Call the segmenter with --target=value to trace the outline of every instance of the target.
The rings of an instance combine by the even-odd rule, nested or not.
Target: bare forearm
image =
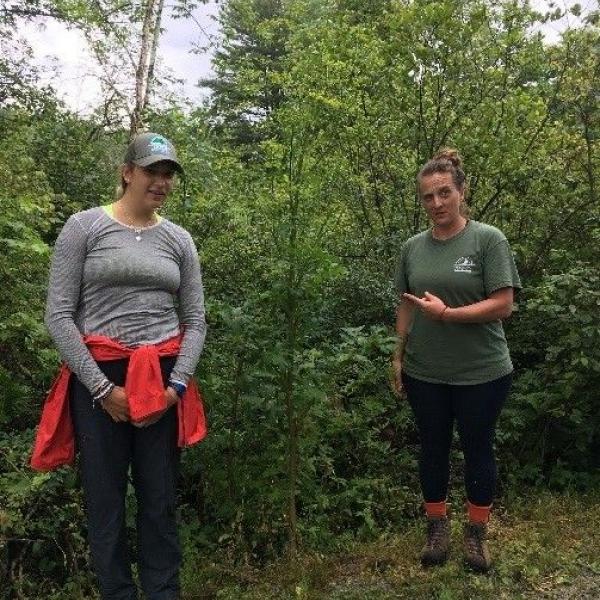
[[[512,311],[512,302],[508,303],[505,299],[490,298],[472,304],[454,308],[448,307],[444,310],[441,316],[441,320],[447,322],[472,323],[482,323],[502,319],[509,317]]]
[[[419,308],[424,315],[433,320],[464,323],[483,323],[509,317],[512,311],[514,292],[513,287],[506,287],[494,291],[485,299],[471,304],[453,308],[449,306],[439,297],[425,291],[424,296],[420,298],[412,294],[404,293],[403,298]]]
[[[396,333],[400,336],[406,337],[410,329],[412,323],[414,312],[414,306],[410,303],[406,301],[402,301],[396,308],[396,324],[395,322]]]
[[[394,354],[394,358],[401,359],[403,355],[414,314],[414,306],[408,302],[404,301],[396,308],[396,323],[397,343]]]

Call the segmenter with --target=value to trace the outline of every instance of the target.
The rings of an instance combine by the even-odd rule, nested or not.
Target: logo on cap
[[[150,141],[150,145],[153,153],[160,154],[169,155],[170,153],[167,140],[160,136],[153,136]]]

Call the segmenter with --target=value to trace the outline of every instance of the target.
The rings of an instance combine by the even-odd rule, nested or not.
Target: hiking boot
[[[487,528],[485,523],[476,523],[470,522],[465,525],[464,536],[465,562],[471,569],[479,573],[484,573],[488,572],[491,566],[491,558],[488,546],[486,540],[486,534]]]
[[[422,566],[427,566],[440,565],[445,563],[448,557],[450,541],[450,529],[448,517],[427,517],[427,537],[425,545],[422,550],[420,558]]]

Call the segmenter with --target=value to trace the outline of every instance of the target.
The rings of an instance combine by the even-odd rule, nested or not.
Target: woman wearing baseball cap
[[[121,170],[122,193],[116,202],[76,213],[67,220],[56,242],[52,261],[45,322],[64,362],[62,375],[70,379],[68,397],[85,498],[91,556],[103,599],[137,599],[137,588],[132,579],[125,524],[125,501],[129,467],[137,499],[137,563],[142,588],[147,600],[173,600],[179,597],[179,573],[181,558],[175,519],[176,480],[180,447],[199,441],[206,434],[202,410],[192,377],[202,350],[206,329],[201,271],[195,245],[188,231],[157,214],[172,190],[175,174],[184,172],[171,142],[155,132],[138,135],[128,146]],[[44,463],[39,433],[32,461],[34,468],[53,468],[57,463]]]

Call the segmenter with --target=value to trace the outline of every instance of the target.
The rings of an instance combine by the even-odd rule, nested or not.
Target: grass
[[[510,504],[496,508],[489,532],[490,545],[495,565],[488,575],[476,575],[469,572],[462,564],[462,516],[458,510],[452,522],[453,541],[450,561],[444,566],[425,570],[420,567],[418,557],[424,534],[424,522],[409,522],[404,529],[381,537],[375,541],[351,544],[343,553],[328,555],[311,552],[302,553],[293,561],[283,559],[266,567],[235,566],[216,559],[187,561],[183,571],[184,600],[379,600],[395,598],[417,600],[490,600],[547,598],[555,600],[600,598],[600,519],[598,495],[544,494],[511,500]]]

